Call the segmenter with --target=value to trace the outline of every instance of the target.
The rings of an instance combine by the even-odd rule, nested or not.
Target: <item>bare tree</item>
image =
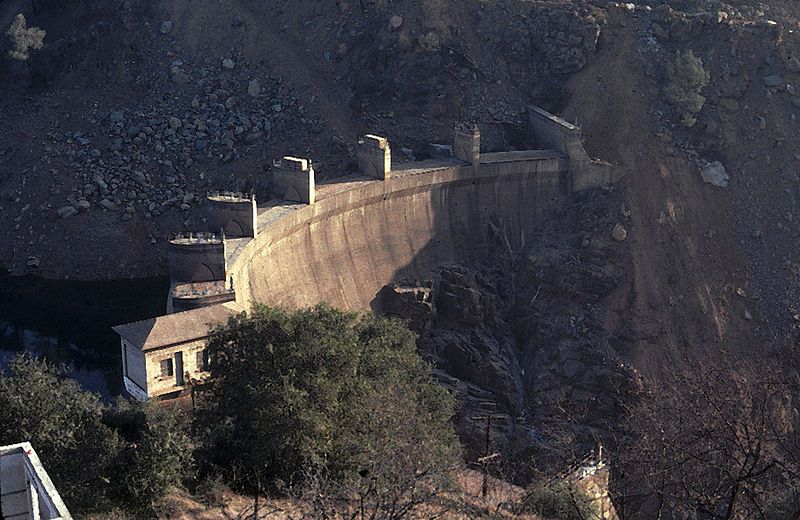
[[[800,445],[797,440],[794,404],[800,396],[798,385],[774,375],[787,372],[749,363],[730,364],[717,362],[711,365],[686,364],[674,373],[669,381],[646,385],[637,402],[629,408],[622,435],[617,439],[618,451],[616,463],[620,515],[626,517],[719,519],[795,519],[800,512],[794,503],[794,492],[800,483]]]

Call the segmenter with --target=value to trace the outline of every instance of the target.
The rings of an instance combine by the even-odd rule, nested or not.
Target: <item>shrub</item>
[[[101,508],[107,505],[108,484],[112,477],[108,469],[122,449],[122,442],[118,435],[102,422],[103,405],[97,395],[85,391],[73,380],[63,377],[63,373],[47,363],[20,356],[11,361],[8,374],[0,374],[0,437],[0,445],[30,441],[69,508],[79,511]]]
[[[710,75],[704,68],[702,60],[694,55],[692,51],[688,49],[682,52],[677,51],[672,61],[667,66],[667,84],[665,88],[665,94],[668,102],[674,105],[681,113],[683,124],[688,127],[693,126],[696,121],[695,115],[704,107],[705,99],[701,93],[709,81]]]
[[[420,483],[416,479],[423,476],[430,487],[441,484],[458,457],[457,444],[451,420],[455,400],[433,380],[430,368],[416,352],[415,337],[400,321],[350,314],[323,306],[295,312],[259,306],[249,316],[243,314],[213,330],[208,343],[212,381],[202,400],[196,418],[211,459],[226,469],[235,484],[259,490],[264,486],[301,483],[309,475],[322,476],[324,482],[372,489],[397,491]]]
[[[535,487],[529,491],[522,505],[524,511],[536,514],[551,520],[595,520],[600,518],[597,509],[588,496],[565,481],[558,481],[549,485]]]
[[[0,373],[0,445],[30,441],[68,506],[74,513],[106,510],[116,507],[122,507],[140,516],[153,515],[153,505],[173,486],[180,485],[182,479],[190,476],[193,467],[190,452],[191,444],[179,417],[171,410],[152,404],[132,403],[120,399],[114,407],[104,405],[97,395],[83,390],[76,382],[48,363],[25,356],[20,356],[11,361],[7,373]]]
[[[185,418],[180,412],[152,402],[145,403],[133,402],[120,399],[114,408],[108,411],[105,419],[124,439],[126,447],[115,468],[115,473],[121,477],[117,479],[114,494],[115,501],[130,510],[142,514],[154,513],[154,507],[172,487],[180,486],[182,482],[194,476],[194,462],[191,449],[192,443],[187,433]]]
[[[26,19],[23,14],[18,14],[15,18],[8,30],[7,34],[11,39],[14,45],[14,49],[8,52],[11,57],[20,61],[26,61],[30,56],[30,49],[38,50],[42,48],[46,32],[38,27],[28,27]]]

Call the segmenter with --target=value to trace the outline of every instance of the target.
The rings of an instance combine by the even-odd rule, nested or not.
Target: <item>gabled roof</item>
[[[231,316],[240,313],[243,309],[234,302],[230,302],[157,317],[116,326],[112,329],[126,340],[143,351],[147,351],[204,338],[212,326],[226,321]]]

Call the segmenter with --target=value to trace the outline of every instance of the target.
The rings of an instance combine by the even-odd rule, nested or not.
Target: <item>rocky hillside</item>
[[[243,1],[122,2],[118,11],[103,2],[84,1],[74,7],[42,1],[36,14],[25,1],[5,1],[0,8],[0,24],[6,26],[17,12],[24,11],[30,24],[46,29],[45,47],[22,64],[3,56],[0,81],[11,95],[0,108],[10,131],[0,136],[2,212],[0,263],[16,273],[34,269],[48,276],[95,277],[140,276],[164,272],[163,245],[168,234],[200,227],[202,195],[210,189],[254,189],[264,195],[270,159],[289,153],[312,157],[319,176],[330,177],[352,172],[356,137],[369,130],[390,136],[399,157],[422,159],[431,154],[431,143],[449,143],[452,121],[465,118],[481,121],[488,149],[503,149],[524,144],[521,108],[531,100],[555,110],[564,105],[563,79],[588,64],[603,26],[603,13],[594,7],[565,4],[471,3],[454,11],[448,2],[271,2],[270,9]]]
[[[355,136],[370,131],[389,136],[398,157],[425,159],[435,143],[449,143],[452,120],[473,119],[480,122],[487,150],[526,147],[523,105],[536,103],[582,125],[590,155],[612,161],[627,174],[611,194],[577,200],[558,225],[543,231],[535,249],[511,253],[484,266],[449,267],[434,283],[435,317],[423,306],[412,311],[429,329],[423,346],[462,397],[479,411],[485,402],[507,419],[499,425],[510,444],[531,434],[531,426],[562,398],[600,404],[601,415],[614,413],[617,377],[630,378],[629,365],[646,376],[658,376],[673,356],[759,356],[795,341],[800,320],[800,150],[795,139],[800,109],[800,6],[790,0],[764,2],[681,0],[622,3],[602,1],[428,0],[247,1],[219,0],[39,2],[36,14],[26,0],[0,2],[0,24],[5,28],[19,11],[47,33],[44,47],[23,64],[6,57],[11,42],[3,39],[0,83],[5,94],[0,112],[6,131],[0,134],[0,264],[15,273],[33,271],[60,278],[135,277],[164,272],[163,244],[170,233],[201,226],[202,196],[208,189],[252,189],[264,196],[270,159],[288,153],[313,157],[321,177],[334,177],[353,170]],[[481,434],[465,415],[462,429],[468,437]],[[611,237],[618,223],[625,230],[623,243]],[[683,78],[676,56],[688,63],[689,79]]]

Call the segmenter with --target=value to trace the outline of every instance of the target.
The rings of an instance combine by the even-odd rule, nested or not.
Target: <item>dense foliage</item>
[[[11,25],[8,29],[6,34],[10,37],[14,45],[14,49],[9,51],[9,55],[13,58],[20,61],[26,61],[30,56],[30,49],[38,50],[42,48],[44,44],[44,39],[46,35],[45,31],[37,27],[28,27],[26,19],[23,14],[18,14]]]
[[[421,475],[432,483],[457,461],[457,441],[450,421],[455,400],[433,380],[430,367],[417,355],[414,335],[399,321],[370,316],[362,317],[322,306],[296,312],[257,306],[250,315],[240,315],[212,332],[209,347],[212,381],[196,417],[210,455],[240,485],[262,488],[282,483],[294,484],[323,476],[325,481],[357,486],[369,481],[367,488],[394,489],[413,487]]]
[[[192,470],[190,442],[175,411],[161,409],[153,404],[129,403],[121,400],[113,407],[105,406],[96,395],[86,391],[60,371],[47,363],[20,356],[12,361],[7,372],[0,375],[0,445],[30,441],[67,505],[74,512],[96,511],[118,506],[145,515],[151,512],[154,504],[166,493],[170,486],[178,485]]]

